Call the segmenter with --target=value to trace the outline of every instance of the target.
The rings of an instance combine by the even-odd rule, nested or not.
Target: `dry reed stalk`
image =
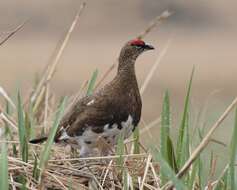
[[[88,80],[87,80],[83,82],[79,90],[78,91],[74,96],[70,97],[69,102],[68,100],[69,104],[66,106],[64,114],[66,115],[67,113],[71,111],[72,108],[73,110],[73,107],[77,102],[83,95],[83,93],[88,84]]]
[[[18,129],[16,122],[7,114],[3,112],[1,108],[0,109],[0,119],[1,119],[8,124],[10,125],[8,126],[11,126],[16,132]]]
[[[150,185],[146,183],[143,185],[149,190],[157,190],[157,189]]]
[[[15,109],[16,109],[16,106],[8,94],[4,89],[4,88],[0,86],[0,93],[11,106]]]
[[[23,27],[27,22],[28,21],[24,21],[23,23],[19,25],[14,29],[7,34],[6,37],[2,38],[4,39],[0,41],[0,46],[1,46],[13,36],[15,35],[13,34],[16,34],[19,30],[23,28]]]
[[[173,13],[168,10],[167,10],[163,12],[162,13],[162,14],[158,16],[153,20],[152,21],[148,27],[139,35],[137,37],[138,39],[142,39],[156,27],[164,21],[173,14]]]
[[[160,189],[160,179],[158,177],[152,162],[150,162],[150,167],[155,180],[157,187],[157,189]]]
[[[228,145],[223,142],[219,140],[211,138],[210,141],[211,142],[221,145],[224,147],[228,147],[226,146]]]
[[[84,1],[77,12],[75,17],[60,47],[53,61],[44,74],[41,80],[32,96],[31,95],[30,101],[35,102],[39,102],[41,101],[36,99],[40,99],[38,97],[42,98],[41,97],[40,94],[44,94],[45,88],[46,90],[45,85],[50,82],[55,72],[60,59],[68,42],[75,27],[85,8],[86,4],[86,2]],[[37,107],[34,106],[34,110],[36,110]]]
[[[14,184],[14,180],[12,174],[10,174],[10,182],[12,185],[12,190],[16,190],[16,186]]]
[[[171,43],[172,39],[173,38],[170,38],[163,49],[158,56],[156,61],[150,70],[147,76],[140,89],[140,93],[142,96],[145,91],[151,79],[160,63],[162,59],[166,54]]]
[[[101,184],[102,188],[103,187],[106,179],[109,173],[109,171],[113,162],[113,160],[111,160],[108,165],[106,169],[105,174],[103,178],[103,180]]]
[[[213,158],[215,157],[212,157],[210,171],[209,172],[207,184],[206,188],[211,190],[213,188],[212,181],[213,176],[214,177],[217,164],[217,157]]]
[[[130,154],[126,155],[121,155],[107,156],[95,157],[79,158],[63,159],[52,160],[52,159],[47,162],[55,162],[70,161],[86,161],[84,160],[88,161],[91,160],[106,159],[104,160],[111,159],[116,159],[121,157],[125,158],[129,157],[130,158],[143,158],[147,157],[148,154]]]
[[[57,177],[49,172],[48,171],[48,175],[49,175],[53,178],[54,178],[56,182],[58,182],[64,190],[68,190],[68,189]],[[43,184],[43,179],[42,182]],[[42,188],[42,190],[43,190],[43,189]]]
[[[96,85],[94,89],[97,90],[95,89],[99,89],[98,88],[106,78],[111,72],[112,71],[113,71],[116,66],[118,61],[116,60],[108,69],[108,71],[107,69],[101,78]]]
[[[43,131],[44,129],[43,133],[45,134],[45,129],[47,129],[47,124],[48,114],[49,100],[48,101],[49,97],[49,84],[46,84],[45,98],[45,102],[44,105],[45,103],[44,116],[43,125],[44,123]]]
[[[215,187],[222,179],[224,175],[227,171],[229,167],[229,164],[227,164],[222,171],[220,175],[217,180],[212,183],[212,187]]]
[[[145,169],[142,181],[140,188],[142,190],[143,190],[146,179],[150,165],[152,158],[151,154],[149,154],[147,158],[146,166]]]
[[[150,138],[153,138],[153,136],[150,130],[151,129],[145,126],[147,126],[147,125],[143,118],[141,120],[141,124],[145,127],[144,128],[146,127],[147,131],[146,131]]]
[[[100,190],[103,190],[103,188],[96,176],[94,174],[92,170],[87,166],[88,171],[90,172],[94,180],[94,181],[98,186]]]
[[[200,110],[198,114],[197,119],[195,122],[196,124],[194,125],[193,130],[194,131],[192,135],[191,134],[191,139],[193,139],[195,134],[195,131],[198,129],[199,125],[198,126],[199,121],[203,118],[201,117],[207,115],[209,106],[209,104],[216,94],[217,94],[222,90],[215,90],[210,93],[208,95],[206,99],[204,104]],[[204,126],[199,126],[202,127],[206,127]]]
[[[142,134],[148,131],[149,133],[149,129],[150,130],[154,127],[158,125],[161,121],[160,117],[157,118],[153,121],[146,125],[141,129],[140,130],[140,134]]]

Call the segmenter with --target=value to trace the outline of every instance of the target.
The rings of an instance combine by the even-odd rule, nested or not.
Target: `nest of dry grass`
[[[75,151],[71,151],[69,147],[59,146],[55,145],[52,150],[50,159],[39,180],[36,180],[34,175],[35,159],[29,159],[27,163],[18,158],[13,155],[8,155],[9,169],[8,169],[11,180],[12,187],[18,188],[22,187],[22,184],[18,183],[19,177],[26,179],[26,188],[34,190],[39,189],[70,189],[74,190],[79,189],[123,189],[125,185],[134,189],[138,189],[142,186],[146,189],[152,189],[157,188],[159,184],[159,180],[156,175],[159,173],[159,168],[158,164],[152,162],[151,155],[146,153],[142,154],[131,154],[100,157],[80,158],[75,155],[79,154]],[[32,153],[34,157],[38,157],[41,146],[37,145],[32,147]],[[122,165],[118,164],[122,159]]]

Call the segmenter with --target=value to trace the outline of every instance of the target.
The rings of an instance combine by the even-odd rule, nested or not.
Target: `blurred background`
[[[210,126],[221,114],[237,93],[236,83],[237,79],[237,28],[236,15],[237,0],[223,1],[211,0],[207,1],[201,0],[197,1],[171,0],[131,0],[127,1],[109,0],[92,1],[88,0],[86,8],[79,22],[61,59],[51,87],[58,97],[62,95],[72,95],[78,90],[83,82],[90,77],[95,68],[99,68],[99,77],[115,62],[121,48],[125,42],[136,36],[146,28],[152,19],[161,14],[164,10],[169,9],[175,13],[169,19],[146,36],[145,40],[157,49],[153,52],[149,52],[140,57],[136,65],[137,76],[140,85],[144,81],[150,69],[155,62],[159,54],[169,39],[171,39],[171,44],[143,95],[143,119],[148,124],[160,115],[164,91],[168,89],[170,93],[173,118],[174,132],[178,130],[180,117],[183,107],[187,84],[189,80],[192,68],[195,65],[195,74],[192,89],[191,108],[191,119],[197,120],[198,113],[202,113],[198,125],[205,125]],[[36,74],[40,74],[52,55],[57,45],[62,39],[68,29],[82,1],[76,0],[53,0],[49,1],[25,0],[10,0],[6,1],[0,0],[0,33],[3,38],[4,33],[11,30],[24,21],[30,19],[24,28],[0,48],[0,85],[10,92],[14,93],[16,88],[20,87],[25,94],[29,92]],[[223,127],[216,134],[219,140],[227,143],[233,126],[232,119],[225,122]],[[116,73],[112,72],[107,81]]]

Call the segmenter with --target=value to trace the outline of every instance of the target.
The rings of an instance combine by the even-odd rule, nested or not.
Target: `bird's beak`
[[[145,44],[143,48],[145,49],[143,50],[151,50],[156,49],[152,46],[147,44]]]

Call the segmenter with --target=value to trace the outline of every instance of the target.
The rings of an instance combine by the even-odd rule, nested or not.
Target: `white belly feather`
[[[81,136],[74,137],[70,137],[64,130],[59,140],[66,140],[71,138],[75,139],[81,148],[80,153],[81,156],[87,156],[92,150],[92,149],[96,147],[98,139],[102,136],[109,144],[114,145],[116,144],[120,135],[123,135],[124,139],[127,139],[132,133],[133,127],[134,129],[133,123],[133,119],[131,115],[129,115],[127,120],[122,122],[121,123],[122,128],[120,129],[119,130],[118,125],[119,124],[115,123],[111,126],[108,124],[104,125],[104,131],[101,133],[96,133],[92,131],[92,127],[88,126],[87,128]]]

